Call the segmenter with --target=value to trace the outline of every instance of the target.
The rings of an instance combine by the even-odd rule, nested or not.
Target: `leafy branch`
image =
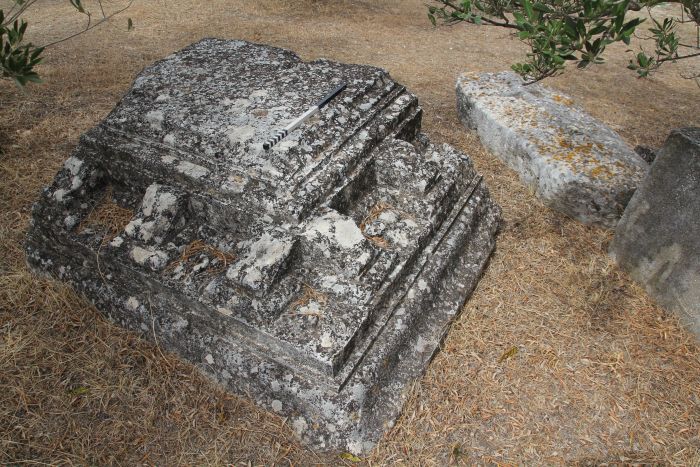
[[[636,28],[646,20],[639,18],[627,18],[627,11],[644,6],[649,10],[661,0],[641,0],[639,6],[631,4],[631,0],[434,0],[435,5],[427,5],[429,18],[434,26],[439,21],[449,26],[461,22],[512,29],[517,37],[530,47],[526,61],[512,65],[513,69],[531,83],[561,73],[568,63],[575,63],[579,69],[603,62],[603,55],[608,45],[619,41],[629,45]],[[667,18],[661,23],[652,18],[654,25],[650,30],[652,39],[656,45],[654,55],[648,55],[642,50],[630,63],[629,68],[636,70],[640,76],[646,76],[667,61],[675,61],[697,57],[698,53],[678,54],[678,47],[685,47],[700,51],[700,47],[680,43],[674,29],[679,20]],[[675,0],[695,23],[700,23],[700,2],[696,0]]]
[[[3,79],[12,79],[18,86],[23,87],[31,82],[38,83],[42,82],[34,69],[43,59],[42,54],[45,48],[66,41],[84,33],[98,26],[126,10],[132,5],[134,0],[130,0],[124,7],[110,14],[106,13],[101,0],[96,0],[101,13],[101,18],[93,23],[92,15],[85,7],[82,0],[68,0],[71,5],[80,13],[87,17],[87,22],[84,28],[76,33],[42,46],[36,46],[30,42],[24,42],[24,36],[29,25],[22,17],[38,0],[14,0],[7,13],[0,8],[0,72]],[[127,24],[129,31],[134,26],[130,17]]]
[[[642,49],[629,63],[628,68],[637,72],[640,77],[646,77],[651,73],[659,68],[665,62],[672,62],[699,57],[700,52],[690,53],[681,56],[678,51],[679,47],[700,51],[700,43],[695,46],[681,43],[675,32],[676,25],[682,21],[672,18],[666,18],[660,23],[652,14],[651,9],[652,5],[647,5],[649,15],[655,27],[649,29],[651,36],[641,39],[646,40],[652,40],[656,46],[653,55],[649,55]],[[693,10],[684,4],[684,8],[693,19],[693,14],[697,15],[698,11]],[[694,19],[697,23],[698,19]]]

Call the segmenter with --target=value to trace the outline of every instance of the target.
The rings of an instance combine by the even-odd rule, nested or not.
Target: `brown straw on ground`
[[[246,39],[294,49],[305,59],[326,58],[383,67],[418,96],[424,111],[423,130],[436,142],[448,142],[469,154],[504,213],[505,222],[487,271],[426,374],[412,388],[401,418],[366,460],[371,465],[520,464],[526,465],[625,462],[700,465],[700,350],[693,338],[606,258],[610,232],[581,225],[544,207],[504,164],[482,148],[477,138],[462,127],[455,112],[454,80],[460,71],[502,71],[523,56],[524,48],[500,29],[458,26],[432,29],[421,0],[320,2],[312,0],[206,1],[170,0],[166,2],[136,2],[128,13],[136,28],[127,32],[125,16],[48,50],[39,70],[46,83],[19,93],[12,83],[0,83],[0,261],[0,463],[199,465],[296,465],[352,463],[336,454],[316,455],[297,443],[288,420],[254,406],[248,398],[230,396],[188,364],[108,322],[67,286],[29,273],[22,248],[32,203],[77,143],[78,135],[94,125],[112,109],[141,68],[204,36]],[[650,80],[639,80],[625,66],[629,58],[625,47],[610,46],[607,63],[579,73],[572,71],[547,83],[620,132],[629,143],[658,147],[672,128],[700,124],[700,90],[678,74],[690,72],[688,61],[673,64]],[[68,2],[41,2],[30,17],[29,39],[40,45],[84,26]],[[681,37],[692,39],[690,25],[679,25]],[[659,17],[672,8],[658,7]]]

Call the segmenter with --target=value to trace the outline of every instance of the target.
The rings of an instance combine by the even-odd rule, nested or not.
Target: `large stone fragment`
[[[367,451],[392,423],[401,408],[409,383],[422,374],[450,324],[475,286],[494,245],[499,211],[468,157],[447,146],[435,146],[419,133],[421,111],[416,98],[380,69],[321,60],[305,63],[289,51],[244,42],[206,39],[147,68],[109,116],[81,138],[80,143],[36,205],[26,247],[30,266],[72,283],[113,320],[177,352],[233,391],[252,396],[262,405],[287,416],[302,439],[315,447]],[[267,153],[261,143],[342,81],[348,88],[312,119]]]
[[[572,99],[536,84],[525,85],[520,77],[510,72],[494,74],[462,74],[457,81],[457,103],[459,116],[466,126],[477,131],[482,142],[487,148],[518,172],[522,181],[534,189],[536,193],[548,206],[584,223],[614,227],[633,193],[647,171],[648,165],[611,129],[573,105]]]
[[[656,158],[647,177],[635,193],[618,225],[610,250],[610,255],[664,307],[678,314],[683,322],[700,338],[700,128],[687,128],[673,131]]]

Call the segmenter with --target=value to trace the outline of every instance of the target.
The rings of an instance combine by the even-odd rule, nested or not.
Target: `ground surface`
[[[224,394],[189,365],[105,321],[89,304],[61,284],[31,275],[25,266],[22,246],[32,203],[84,132],[109,112],[140,68],[204,36],[245,39],[293,49],[307,60],[319,57],[382,66],[419,96],[425,110],[424,129],[435,142],[448,141],[471,155],[504,211],[505,223],[488,270],[424,378],[417,383],[399,421],[366,461],[372,464],[443,464],[450,462],[586,463],[628,459],[684,465],[700,463],[700,351],[697,342],[608,261],[605,252],[611,233],[579,224],[546,208],[518,183],[516,175],[486,151],[457,121],[453,83],[459,71],[503,71],[524,50],[502,30],[460,26],[432,30],[421,1],[227,1],[139,0],[129,11],[137,29],[127,33],[125,17],[48,50],[40,72],[47,83],[21,92],[6,82],[0,83],[0,380],[0,462],[158,464],[300,464],[345,462],[336,453],[315,455],[297,444],[285,420],[260,410],[244,399]],[[582,73],[570,73],[548,82],[621,133],[632,144],[660,145],[672,127],[700,125],[700,87],[678,75],[689,68],[673,65],[651,80],[640,81],[626,68],[625,47],[617,47],[607,65]],[[63,37],[79,22],[65,0],[40,2],[30,17],[35,44]]]

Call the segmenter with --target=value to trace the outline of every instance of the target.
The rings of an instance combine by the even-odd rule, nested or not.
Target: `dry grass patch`
[[[327,304],[327,296],[307,284],[303,284],[303,290],[300,296],[290,304],[291,314],[294,316],[309,316],[318,318],[322,318],[324,315],[322,309]],[[320,309],[319,311],[309,310],[302,311],[299,309],[310,304],[312,301],[318,304]]]
[[[231,396],[205,378],[193,367],[135,336],[111,325],[68,287],[24,273],[14,273],[0,278],[0,300],[7,307],[0,315],[0,428],[0,459],[4,462],[16,463],[161,465],[184,464],[296,464],[323,461],[312,453],[303,451],[294,440],[285,420],[261,411],[245,399]]]
[[[366,239],[376,246],[383,249],[388,249],[390,245],[388,240],[381,236],[374,236],[366,234],[365,231],[366,226],[376,220],[381,214],[383,212],[394,209],[394,207],[387,203],[383,202],[380,202],[371,208],[369,213],[365,217],[360,224],[359,227]]]
[[[113,240],[127,225],[133,217],[134,212],[117,204],[113,198],[113,189],[110,185],[105,191],[103,196],[78,226],[77,231],[81,232],[88,228],[97,228],[103,232],[103,236],[101,242],[101,246]]]
[[[454,80],[461,71],[501,71],[518,58],[524,49],[500,30],[459,26],[432,30],[421,1],[189,1],[137,1],[129,13],[137,29],[127,33],[125,18],[49,50],[40,71],[47,83],[20,93],[10,83],[0,82],[0,146],[0,463],[103,464],[309,464],[342,462],[336,455],[320,456],[299,446],[285,420],[253,406],[248,399],[228,395],[192,367],[108,322],[68,287],[29,273],[22,249],[32,203],[76,144],[78,136],[107,114],[142,67],[204,36],[239,38],[291,48],[307,59],[321,57],[380,66],[418,95],[424,110],[424,129],[435,142],[448,142],[469,153],[503,211],[505,223],[488,270],[425,375],[414,387],[401,418],[368,459],[369,464],[443,465],[449,463],[586,463],[633,460],[681,465],[700,465],[700,350],[693,338],[606,259],[610,233],[578,224],[544,207],[500,161],[484,150],[476,137],[462,128],[455,111]],[[700,124],[700,89],[678,75],[687,69],[679,62],[650,80],[639,80],[625,68],[628,58],[623,47],[612,47],[609,63],[582,73],[569,73],[547,83],[620,132],[632,144],[661,145],[671,128]],[[70,30],[60,20],[72,14],[68,2],[43,1],[34,12],[30,39],[40,45]],[[518,352],[498,362],[513,347]]]
[[[210,275],[214,275],[225,270],[235,257],[232,253],[223,251],[211,245],[204,242],[203,240],[197,239],[185,246],[180,257],[168,265],[166,269],[171,271],[181,265],[186,269],[191,269],[196,265],[192,262],[201,260],[203,255],[211,260],[216,259],[218,263],[212,267],[206,269],[206,274]]]

